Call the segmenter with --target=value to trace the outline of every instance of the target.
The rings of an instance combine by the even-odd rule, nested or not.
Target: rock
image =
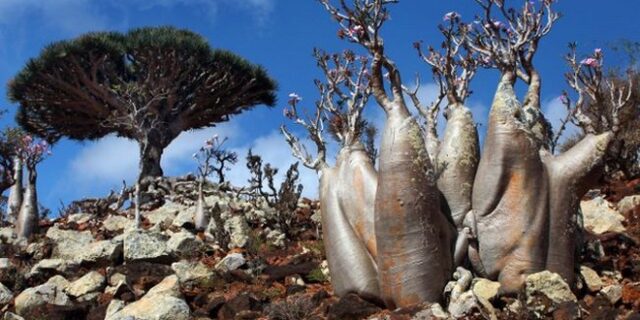
[[[69,296],[74,297],[79,297],[84,295],[90,293],[102,290],[104,288],[106,281],[105,277],[101,274],[95,271],[91,271],[80,278],[76,280],[71,283],[66,287],[65,291]]]
[[[78,265],[77,262],[71,260],[55,259],[45,259],[40,261],[32,267],[30,271],[27,275],[27,279],[28,278],[38,275],[44,274],[48,272],[55,272],[59,273],[66,274],[73,270],[77,269]]]
[[[230,249],[237,248],[242,248],[248,245],[249,239],[249,235],[250,229],[244,217],[240,215],[234,215],[227,219],[224,223],[224,230],[229,234],[230,240],[228,246]]]
[[[50,254],[49,249],[48,251],[49,246],[43,242],[33,242],[28,245],[25,251],[28,254],[33,258],[31,259],[40,260],[45,259]]]
[[[197,238],[192,234],[183,230],[173,234],[167,242],[167,247],[170,252],[177,256],[186,257],[193,256],[199,253],[203,249],[204,244],[201,240]]]
[[[81,264],[99,264],[110,265],[119,260],[120,260],[123,253],[123,243],[119,241],[109,240],[104,240],[91,243],[76,257],[76,261]]]
[[[328,262],[327,260],[323,260],[320,265],[320,269],[323,275],[326,277],[327,281],[329,281],[330,283],[331,279],[330,272]]]
[[[64,290],[70,283],[67,279],[62,276],[58,275],[56,275],[52,277],[45,283],[53,285],[62,290]]]
[[[124,237],[124,259],[126,262],[141,261],[162,261],[170,259],[170,254],[166,246],[166,237],[160,233],[154,232],[148,232],[140,230],[134,230],[126,233]]]
[[[25,320],[24,318],[14,313],[10,312],[6,312],[3,316],[2,320]]]
[[[477,299],[472,291],[466,291],[450,301],[448,308],[449,314],[454,318],[461,318],[465,316],[469,316],[473,314],[478,310],[480,310]]]
[[[111,300],[106,310],[105,316],[105,320],[110,318],[116,313],[121,310],[125,307],[125,303],[122,300],[114,299],[112,300]]]
[[[5,286],[1,283],[0,284],[0,307],[5,305],[10,302],[13,297],[13,294],[10,289]]]
[[[365,318],[381,310],[378,306],[364,300],[355,294],[350,293],[340,298],[338,302],[330,307],[327,315],[329,320],[347,320],[351,319],[356,320]]]
[[[244,265],[246,261],[244,257],[241,253],[231,253],[224,257],[221,261],[216,264],[215,268],[222,271],[232,271],[237,269]]]
[[[617,284],[612,284],[614,285],[609,285],[601,289],[600,293],[610,301],[612,305],[615,305],[622,297],[622,291],[623,287],[622,286]]]
[[[623,214],[628,212],[639,206],[640,206],[640,195],[633,195],[622,198],[616,205],[618,210],[618,211]]]
[[[85,213],[75,213],[77,214],[72,214],[67,217],[67,221],[68,223],[73,222],[78,224],[82,224],[87,222],[93,218],[93,215]]]
[[[73,304],[69,297],[64,293],[62,288],[54,283],[48,282],[39,286],[27,289],[21,292],[15,299],[15,309],[17,314],[24,317],[30,318],[34,316],[45,314],[50,314],[73,309]]]
[[[215,276],[214,272],[201,262],[194,263],[192,262],[181,261],[172,264],[171,267],[176,274],[180,282],[183,286],[190,287],[192,286],[205,287],[212,282],[211,281]]]
[[[8,269],[10,266],[11,265],[9,259],[7,258],[0,258],[0,270]]]
[[[144,297],[151,297],[155,295],[170,296],[178,298],[182,297],[180,290],[180,283],[179,276],[175,275],[171,275],[166,277],[159,283],[150,289]]]
[[[435,303],[424,309],[416,313],[410,320],[422,320],[443,319],[448,319],[450,318],[449,314],[445,311],[439,303]]]
[[[78,252],[83,252],[88,244],[92,242],[94,239],[90,231],[82,231],[82,232],[71,230],[61,230],[58,226],[54,226],[49,228],[46,234],[46,237],[54,241],[54,246],[52,254],[52,258],[56,258],[72,260],[77,256]]]
[[[0,229],[0,242],[8,243],[12,243],[16,236],[13,227],[3,227],[1,228]]]
[[[177,215],[174,219],[172,223],[173,226],[180,227],[188,228],[189,229],[194,227],[195,226],[194,221],[195,211],[195,207],[187,207],[189,208],[184,208],[179,211]]]
[[[270,243],[276,247],[277,247],[281,248],[285,246],[285,242],[286,236],[282,231],[275,229],[270,231],[266,234],[266,238]]]
[[[616,210],[613,207],[610,203],[601,196],[587,201],[582,201],[580,205],[582,210],[584,222],[584,228],[596,234],[601,234],[609,232],[623,233],[626,229],[623,225],[624,217]]]
[[[167,201],[164,205],[152,211],[148,212],[144,215],[150,222],[151,224],[156,225],[163,223],[167,225],[171,225],[177,214],[186,207],[179,204],[172,202]]]
[[[541,316],[552,312],[565,303],[576,303],[577,299],[570,289],[569,285],[558,274],[546,271],[528,275],[525,281],[526,304],[528,309]]]
[[[603,283],[599,275],[592,269],[586,266],[580,266],[580,272],[581,276],[590,292],[597,292],[603,287]]]
[[[144,297],[137,301],[126,306],[105,319],[110,320],[187,320],[191,319],[189,305],[182,299],[171,296],[163,295],[154,295],[150,297]]]
[[[123,216],[115,215],[109,215],[102,223],[102,229],[112,232],[119,232],[129,228],[134,225],[134,221],[127,218]]]
[[[475,295],[488,301],[494,300],[498,295],[500,284],[501,283],[481,278],[476,278],[472,287],[472,290]]]

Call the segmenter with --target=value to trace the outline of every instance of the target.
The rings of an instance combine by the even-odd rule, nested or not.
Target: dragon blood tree
[[[276,86],[263,69],[227,51],[212,49],[204,38],[192,32],[169,27],[137,28],[124,34],[114,32],[89,33],[74,39],[54,43],[45,48],[38,57],[30,60],[21,72],[16,75],[9,86],[9,98],[20,104],[17,121],[26,131],[43,137],[52,142],[63,136],[79,140],[100,138],[111,133],[138,141],[140,148],[140,181],[163,174],[159,161],[164,150],[182,131],[210,126],[259,104],[273,105],[275,101],[274,91]]]
[[[381,297],[388,307],[402,307],[426,301],[439,301],[444,287],[453,272],[453,251],[456,234],[456,229],[448,213],[441,210],[440,193],[436,184],[435,169],[429,155],[420,125],[412,116],[405,102],[400,72],[394,62],[386,55],[380,31],[388,16],[386,5],[398,2],[394,0],[356,1],[351,7],[342,0],[338,6],[333,6],[329,0],[319,0],[325,8],[340,25],[339,36],[362,46],[372,57],[370,86],[375,100],[386,113],[386,120],[380,148],[378,178],[374,204],[374,228],[377,250],[376,260]],[[385,88],[385,72],[388,76],[390,92]]]
[[[320,180],[319,196],[322,215],[323,239],[331,274],[332,282],[336,294],[341,295],[351,292],[376,300],[381,296],[375,259],[378,254],[377,240],[374,234],[374,203],[378,177],[374,168],[372,156],[376,152],[364,146],[371,144],[362,142],[368,127],[361,114],[371,96],[370,73],[367,67],[368,61],[365,57],[356,57],[353,52],[346,51],[342,54],[329,55],[316,49],[314,55],[320,68],[326,77],[326,81],[315,80],[321,98],[316,102],[314,116],[304,120],[299,114],[300,97],[295,94],[290,94],[289,109],[285,109],[285,115],[295,123],[305,129],[316,148],[316,156],[311,155],[298,138],[283,125],[281,130],[293,153],[305,166],[316,171]],[[327,147],[324,136],[325,125],[340,146],[335,164],[331,166],[326,162]]]
[[[574,282],[574,256],[577,226],[575,222],[580,199],[600,174],[604,155],[609,144],[617,130],[617,114],[612,114],[610,126],[596,130],[592,128],[579,143],[562,154],[555,155],[550,152],[551,137],[550,128],[540,109],[541,78],[534,66],[533,61],[540,39],[547,34],[559,16],[552,9],[553,1],[526,2],[520,11],[505,7],[504,1],[476,0],[485,12],[474,25],[460,24],[463,34],[461,41],[466,41],[471,50],[482,56],[482,62],[501,71],[501,77],[490,112],[486,137],[472,192],[472,217],[467,221],[478,241],[469,248],[469,257],[477,273],[488,278],[500,280],[502,292],[514,293],[520,290],[527,275],[546,269],[560,274],[569,284]],[[569,59],[574,71],[567,77],[570,84],[578,93],[579,97],[572,112],[576,120],[588,128],[589,119],[586,115],[585,99],[589,98],[591,103],[598,104],[609,98],[616,102],[615,113],[626,104],[630,95],[602,80],[601,53],[597,52],[582,64],[576,62],[572,55]],[[528,88],[522,103],[517,98],[514,87],[517,80],[522,80]]]
[[[23,199],[17,219],[16,224],[16,233],[19,239],[27,239],[37,230],[39,217],[37,194],[36,185],[37,175],[36,166],[49,155],[51,154],[48,143],[44,140],[36,141],[29,135],[25,135],[22,139],[22,143],[18,148],[19,156],[24,162],[24,164],[27,169],[27,184],[24,193]]]

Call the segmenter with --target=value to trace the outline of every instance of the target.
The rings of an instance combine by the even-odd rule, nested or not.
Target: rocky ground
[[[640,194],[640,181],[620,182],[590,193],[582,204],[584,230],[579,282],[573,290],[555,274],[543,272],[529,276],[524,291],[517,297],[498,297],[498,283],[475,277],[467,270],[459,268],[443,294],[443,303],[390,311],[353,295],[338,298],[333,296],[322,243],[317,202],[301,198],[294,213],[284,217],[260,199],[225,186],[211,185],[204,190],[214,218],[205,232],[195,232],[193,224],[196,183],[192,176],[158,182],[151,188],[143,212],[142,229],[135,229],[132,209],[119,209],[118,197],[88,200],[72,205],[69,210],[75,212],[56,219],[42,221],[39,233],[27,244],[15,241],[11,226],[0,227],[0,310],[3,319],[281,319],[430,319],[434,318],[507,319],[545,318],[640,319]]]

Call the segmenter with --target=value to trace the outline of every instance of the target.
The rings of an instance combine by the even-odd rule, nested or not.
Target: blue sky
[[[279,105],[273,109],[259,107],[215,128],[182,134],[165,152],[163,167],[167,175],[185,174],[196,169],[191,155],[205,139],[215,133],[229,137],[228,146],[244,157],[248,148],[252,148],[270,162],[284,170],[293,160],[277,129],[284,121],[282,110],[290,92],[298,92],[304,99],[302,104],[311,104],[316,96],[312,80],[320,76],[311,55],[314,46],[332,52],[355,47],[336,38],[337,26],[315,0],[0,0],[0,79],[5,84],[20,70],[28,59],[38,55],[42,47],[54,41],[71,38],[88,31],[113,30],[123,31],[139,26],[169,25],[192,30],[205,36],[213,47],[228,49],[256,63],[263,65],[279,83]],[[553,123],[563,115],[563,109],[556,99],[564,88],[563,75],[565,68],[562,58],[568,41],[576,41],[585,53],[597,46],[605,48],[618,39],[638,40],[640,1],[560,0],[556,8],[564,14],[549,36],[543,40],[536,62],[543,77],[543,99],[548,116]],[[138,151],[136,143],[115,137],[108,137],[97,142],[75,142],[63,140],[53,147],[54,154],[40,165],[38,186],[40,201],[56,213],[61,200],[65,203],[84,197],[106,195],[112,187],[118,189],[123,179],[132,180],[137,173]],[[474,0],[429,1],[425,0],[403,0],[392,8],[391,19],[383,30],[388,53],[400,66],[406,84],[412,84],[414,73],[419,72],[424,80],[423,97],[428,97],[434,88],[425,81],[430,78],[429,71],[417,58],[411,44],[418,39],[435,46],[440,42],[436,25],[441,22],[443,14],[453,9],[469,21],[477,11]],[[498,75],[493,71],[482,71],[472,83],[474,94],[468,101],[478,122],[484,123]],[[6,98],[5,86],[1,86],[2,106],[10,112],[0,120],[2,126],[14,125],[13,117],[16,109]],[[314,195],[317,184],[315,173],[302,168],[302,176],[306,195]],[[242,162],[229,175],[233,182],[244,183],[248,175]],[[376,123],[382,123],[382,115],[373,104],[367,114]],[[622,55],[609,53],[606,63],[620,64]]]

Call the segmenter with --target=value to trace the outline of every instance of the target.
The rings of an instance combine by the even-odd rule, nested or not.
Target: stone
[[[60,275],[56,275],[48,279],[46,283],[49,284],[53,285],[62,290],[64,290],[70,283],[67,279]]]
[[[79,264],[104,264],[109,265],[121,259],[123,252],[123,244],[121,241],[105,240],[94,242],[89,244],[75,259]]]
[[[170,258],[170,254],[166,246],[166,237],[160,233],[154,232],[148,232],[140,230],[134,230],[126,233],[124,237],[123,252],[124,250],[124,259],[126,262],[141,261],[162,261]]]
[[[603,282],[597,272],[590,268],[586,266],[580,266],[580,274],[587,288],[592,292],[597,292],[603,287]]]
[[[77,214],[72,214],[67,217],[67,222],[73,222],[78,224],[82,224],[87,222],[93,218],[93,215],[85,213],[75,213]]]
[[[24,318],[14,313],[10,312],[6,312],[3,316],[2,320],[25,320]]]
[[[91,271],[80,278],[76,280],[71,283],[66,287],[65,291],[69,296],[74,297],[79,297],[92,292],[101,291],[104,287],[106,283],[106,278],[101,274],[95,271]]]
[[[44,274],[48,272],[55,272],[64,274],[68,273],[72,270],[74,270],[79,266],[76,262],[71,260],[55,259],[42,259],[32,267],[30,271],[27,275],[27,278],[37,275]]]
[[[191,319],[189,306],[187,304],[183,299],[165,295],[154,295],[150,297],[144,297],[139,300],[128,305],[110,316],[105,318],[107,320],[185,320]]]
[[[0,307],[5,305],[9,303],[13,297],[13,295],[12,291],[1,283],[0,284]]]
[[[497,298],[500,286],[501,283],[482,278],[478,278],[474,280],[472,288],[473,293],[478,297],[486,300],[491,301]]]
[[[204,264],[200,262],[195,263],[191,262],[183,261],[172,263],[171,267],[176,274],[179,280],[182,285],[187,287],[196,286],[205,286],[210,283],[215,276],[214,272],[210,269]]]
[[[250,229],[244,217],[240,215],[232,215],[229,219],[225,220],[224,225],[224,230],[229,234],[230,240],[228,246],[230,249],[237,248],[242,248],[248,245],[250,239],[249,236]]]
[[[216,264],[215,268],[222,271],[231,271],[235,270],[239,268],[246,263],[244,256],[240,253],[231,253],[224,257],[221,261]]]
[[[340,298],[338,302],[330,306],[327,315],[329,320],[334,320],[363,319],[371,315],[380,311],[381,309],[376,305],[364,300],[355,294],[350,293]]]
[[[525,291],[527,308],[535,313],[539,316],[553,312],[560,306],[566,303],[577,303],[577,298],[571,291],[569,285],[564,281],[560,275],[545,270],[531,275],[527,276],[525,282]]]
[[[155,295],[172,296],[172,297],[181,298],[182,296],[180,290],[180,282],[179,276],[175,275],[171,275],[166,277],[159,283],[153,287],[146,293],[145,297],[151,297]]]
[[[152,211],[145,213],[144,216],[148,219],[151,224],[156,225],[163,223],[168,225],[172,224],[173,220],[175,219],[177,214],[186,207],[179,204],[172,202],[167,201],[164,205]]]
[[[167,242],[167,247],[170,252],[177,256],[192,256],[196,254],[202,250],[204,243],[199,239],[189,232],[183,230],[173,234]]]
[[[282,231],[276,229],[272,230],[271,230],[267,233],[266,238],[272,245],[276,247],[281,248],[285,246],[285,242],[286,236]]]
[[[26,253],[30,255],[32,259],[39,260],[45,259],[49,253],[48,250],[48,246],[43,242],[33,242],[28,245],[26,249]]]
[[[606,200],[601,196],[594,199],[580,202],[580,203],[584,221],[584,228],[598,235],[608,232],[622,233],[626,231],[626,229],[622,223],[625,219],[613,206],[613,205]]]
[[[56,258],[72,260],[77,256],[78,252],[81,252],[85,250],[87,245],[93,241],[94,239],[90,231],[83,231],[81,232],[73,230],[62,230],[56,225],[47,230],[46,237],[54,241],[54,246],[51,257]]]
[[[12,243],[16,236],[13,227],[4,227],[0,228],[0,242],[8,243],[8,244]]]
[[[617,284],[612,284],[614,285],[609,285],[602,288],[600,292],[603,296],[607,298],[612,305],[615,305],[622,297],[622,291],[623,287],[621,285]]]
[[[109,215],[102,223],[102,229],[112,232],[119,232],[129,228],[129,227],[134,225],[134,221],[127,218],[127,217],[116,215]]]
[[[69,297],[63,292],[63,289],[53,283],[48,282],[36,287],[26,289],[19,294],[14,300],[16,313],[21,316],[29,318],[36,315],[53,313],[58,311],[69,310],[73,308],[73,304]]]
[[[627,196],[620,200],[616,205],[619,212],[624,214],[628,212],[639,206],[640,206],[640,195],[630,195],[632,196]]]
[[[0,258],[0,270],[8,269],[11,265],[10,260],[7,258]]]
[[[450,318],[449,314],[445,311],[439,303],[435,303],[415,313],[411,319],[412,320],[422,320],[443,319],[448,319]],[[381,318],[386,320],[391,318]]]
[[[466,316],[470,316],[482,309],[479,305],[478,301],[472,291],[464,292],[454,299],[451,300],[449,304],[447,309],[452,318],[461,318]]]
[[[114,299],[112,300],[111,300],[106,310],[105,315],[105,319],[109,319],[111,317],[116,313],[121,310],[125,307],[125,305],[124,301],[118,299]]]
[[[194,226],[195,206],[194,207],[190,207],[181,209],[173,220],[172,225],[178,227],[193,228]]]
[[[320,265],[320,269],[322,273],[330,283],[331,280],[330,271],[328,262],[327,260],[323,260]]]

